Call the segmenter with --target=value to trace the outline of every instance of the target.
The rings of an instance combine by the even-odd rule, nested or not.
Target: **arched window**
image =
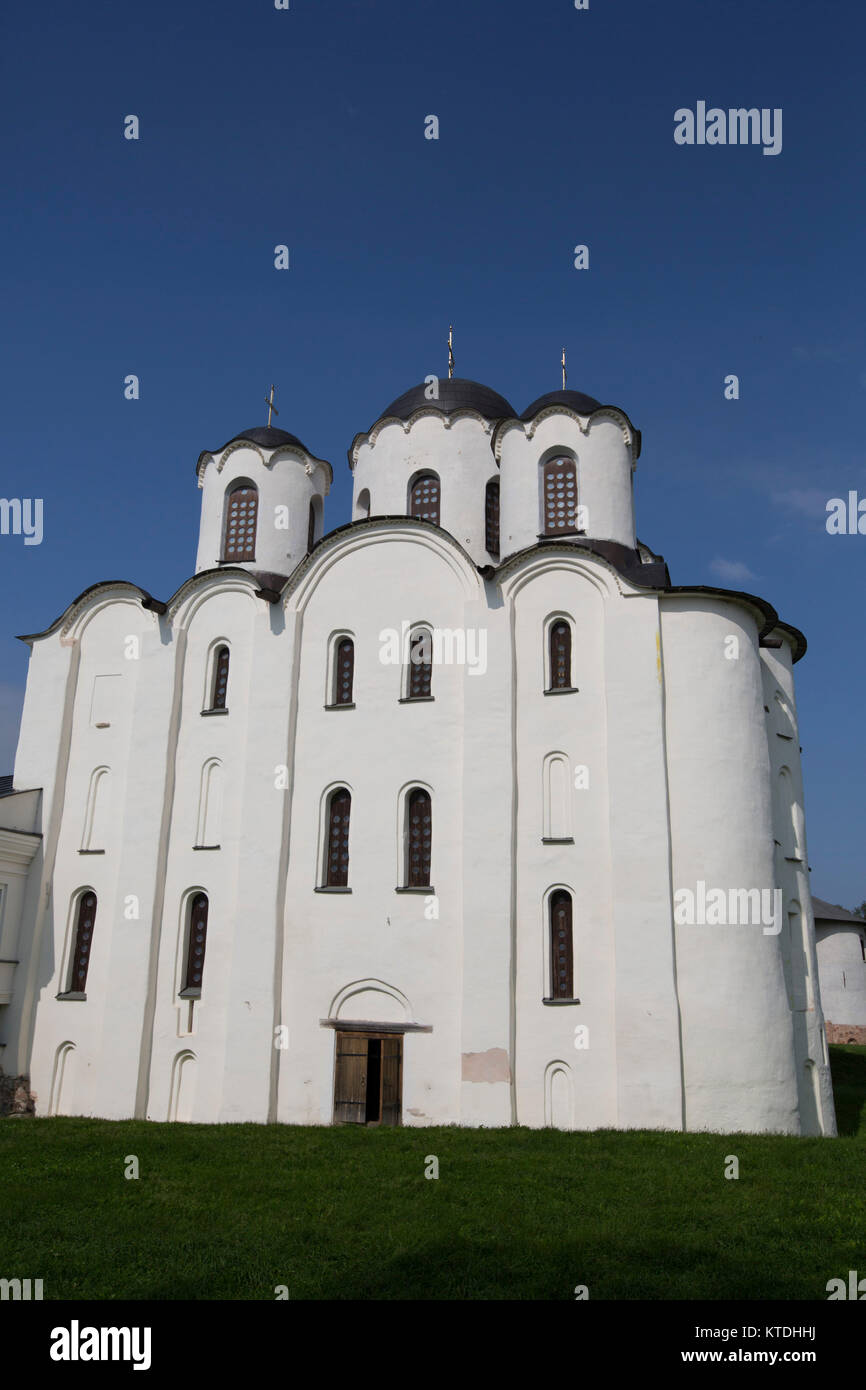
[[[329,887],[348,887],[349,845],[349,834],[351,803],[351,795],[347,788],[339,788],[331,794],[328,811],[327,836],[327,855],[325,867],[325,885]]]
[[[430,887],[432,839],[432,807],[430,794],[422,788],[415,788],[408,794],[406,824],[406,887]]]
[[[74,943],[69,982],[69,992],[84,994],[85,990],[91,950],[97,903],[96,894],[89,890],[81,895],[78,903]]]
[[[554,535],[574,531],[576,527],[577,499],[576,470],[574,461],[567,458],[550,459],[543,467],[543,514],[545,535]]]
[[[206,894],[199,892],[192,897],[189,909],[189,924],[186,969],[184,980],[184,992],[201,990],[206,943],[209,899]]]
[[[354,646],[352,639],[345,637],[339,640],[336,647],[334,666],[334,684],[332,700],[334,705],[349,705],[353,703]]]
[[[222,645],[215,651],[214,658],[210,708],[213,710],[226,709],[227,689],[230,656],[228,646]]]
[[[554,999],[573,999],[572,904],[571,894],[564,890],[557,890],[551,894],[549,905],[550,923],[550,948],[551,978],[550,997]]]
[[[358,493],[356,504],[356,513],[355,520],[367,519],[370,515],[371,509],[371,499],[369,489],[365,488]]]
[[[500,478],[492,478],[487,482],[485,498],[485,520],[486,538],[485,542],[488,553],[498,558],[500,551]]]
[[[440,481],[437,475],[433,473],[424,473],[413,481],[410,491],[410,499],[409,516],[418,517],[439,525],[440,521]]]
[[[408,650],[409,666],[405,689],[405,698],[411,700],[431,697],[432,679],[432,636],[428,628],[418,628],[410,634]]]
[[[309,509],[307,547],[308,553],[313,549],[315,542],[316,519],[315,504],[311,499]]]
[[[255,540],[258,498],[257,488],[249,483],[240,483],[228,493],[223,560],[234,562],[255,560]]]
[[[560,619],[551,624],[549,631],[549,690],[572,689],[571,674],[571,632],[570,625],[566,620]]]

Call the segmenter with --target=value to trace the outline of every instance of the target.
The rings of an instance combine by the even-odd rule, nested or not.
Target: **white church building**
[[[333,469],[285,430],[255,426],[198,458],[201,521],[195,572],[174,595],[158,599],[130,582],[96,582],[29,643],[30,665],[15,769],[0,798],[0,1067],[31,1090],[37,1113],[186,1121],[639,1128],[835,1134],[810,900],[793,673],[806,641],[760,597],[718,588],[673,586],[663,559],[636,539],[632,485],[642,440],[625,412],[568,389],[541,397],[520,414],[496,391],[462,378],[428,380],[396,399],[352,445],[353,521],[326,533],[322,517]]]

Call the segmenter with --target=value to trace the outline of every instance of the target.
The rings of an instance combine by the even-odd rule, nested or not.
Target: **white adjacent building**
[[[490,388],[459,378],[408,390],[352,443],[353,521],[325,534],[322,513],[333,470],[288,432],[253,427],[197,460],[202,513],[195,575],[162,602],[131,583],[96,583],[28,643],[32,652],[12,791],[0,800],[0,1062],[7,1076],[29,1075],[38,1113],[206,1121],[651,1128],[834,1134],[835,1123],[817,973],[792,669],[806,642],[760,597],[703,586],[672,586],[664,561],[636,539],[632,490],[641,437],[625,413],[570,390],[544,396],[521,414]]]
[[[837,905],[813,897],[813,907],[821,997],[829,1041],[835,1043],[866,1044],[866,919]]]

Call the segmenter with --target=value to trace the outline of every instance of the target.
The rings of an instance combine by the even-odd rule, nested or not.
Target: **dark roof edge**
[[[806,650],[806,639],[803,633],[798,629],[780,619],[774,607],[766,600],[745,591],[738,591],[703,585],[688,585],[686,586],[671,586],[668,592],[672,594],[703,594],[735,600],[755,607],[764,615],[765,624],[759,633],[759,644],[763,645],[765,640],[770,637],[775,628],[781,630],[793,639],[794,651],[792,658],[792,664],[801,659]]]
[[[77,605],[99,590],[119,587],[134,591],[139,597],[142,607],[160,616],[166,613],[186,587],[195,581],[211,575],[229,573],[236,576],[243,575],[255,588],[255,592],[271,602],[275,601],[269,595],[275,592],[272,580],[279,580],[283,588],[288,578],[264,572],[254,572],[238,566],[223,565],[198,572],[185,579],[167,601],[161,601],[133,582],[122,580],[100,581],[88,587],[78,595],[46,629],[32,634],[18,635],[16,640],[29,643],[52,635]]]
[[[800,629],[786,622],[780,620],[776,626],[792,638],[794,647],[794,652],[792,656],[792,664],[796,663],[805,655],[807,648],[807,639]]]
[[[670,590],[670,578],[667,565],[662,556],[656,557],[652,563],[645,563],[641,560],[639,551],[614,541],[579,538],[552,537],[541,540],[506,557],[494,570],[497,576],[527,556],[553,549],[562,553],[587,552],[604,560],[628,582],[650,590],[664,592]]]
[[[813,913],[815,921],[832,921],[856,924],[862,927],[866,927],[866,919],[836,904],[832,904],[811,894],[811,899],[813,907]]]
[[[17,635],[16,640],[28,643],[50,635],[60,626],[71,611],[89,595],[101,589],[120,587],[133,590],[139,597],[144,607],[158,607],[159,603],[150,593],[131,581],[116,579],[109,581],[99,581],[89,586],[70,602],[57,618],[43,630],[31,634]]]
[[[703,585],[671,585],[667,564],[661,555],[648,564],[641,560],[640,551],[613,541],[557,537],[543,540],[510,555],[497,565],[478,566],[452,533],[421,518],[387,514],[349,521],[324,535],[288,576],[249,571],[239,566],[221,566],[198,572],[185,580],[166,603],[157,600],[147,591],[128,580],[99,581],[82,591],[44,631],[18,636],[17,640],[28,643],[53,634],[72,610],[89,595],[103,588],[120,587],[132,590],[139,595],[142,606],[159,614],[166,612],[188,586],[201,579],[217,574],[244,575],[256,588],[256,595],[273,604],[308,566],[311,559],[323,544],[351,529],[390,522],[440,534],[452,542],[477,571],[497,576],[530,554],[553,548],[589,552],[604,560],[627,581],[645,589],[671,595],[706,595],[743,603],[758,610],[765,619],[759,634],[759,645],[776,630],[783,631],[793,644],[792,665],[800,660],[807,649],[806,637],[799,629],[781,620],[773,606],[767,601],[751,593]]]

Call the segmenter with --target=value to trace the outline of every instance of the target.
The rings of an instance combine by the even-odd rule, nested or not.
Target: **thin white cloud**
[[[743,562],[728,560],[722,557],[715,557],[709,566],[715,576],[730,584],[742,584],[758,580],[756,575]]]
[[[815,519],[819,518],[823,520],[826,518],[826,504],[829,499],[829,495],[821,490],[813,488],[790,488],[783,491],[775,491],[770,495],[773,503],[786,509]]]

